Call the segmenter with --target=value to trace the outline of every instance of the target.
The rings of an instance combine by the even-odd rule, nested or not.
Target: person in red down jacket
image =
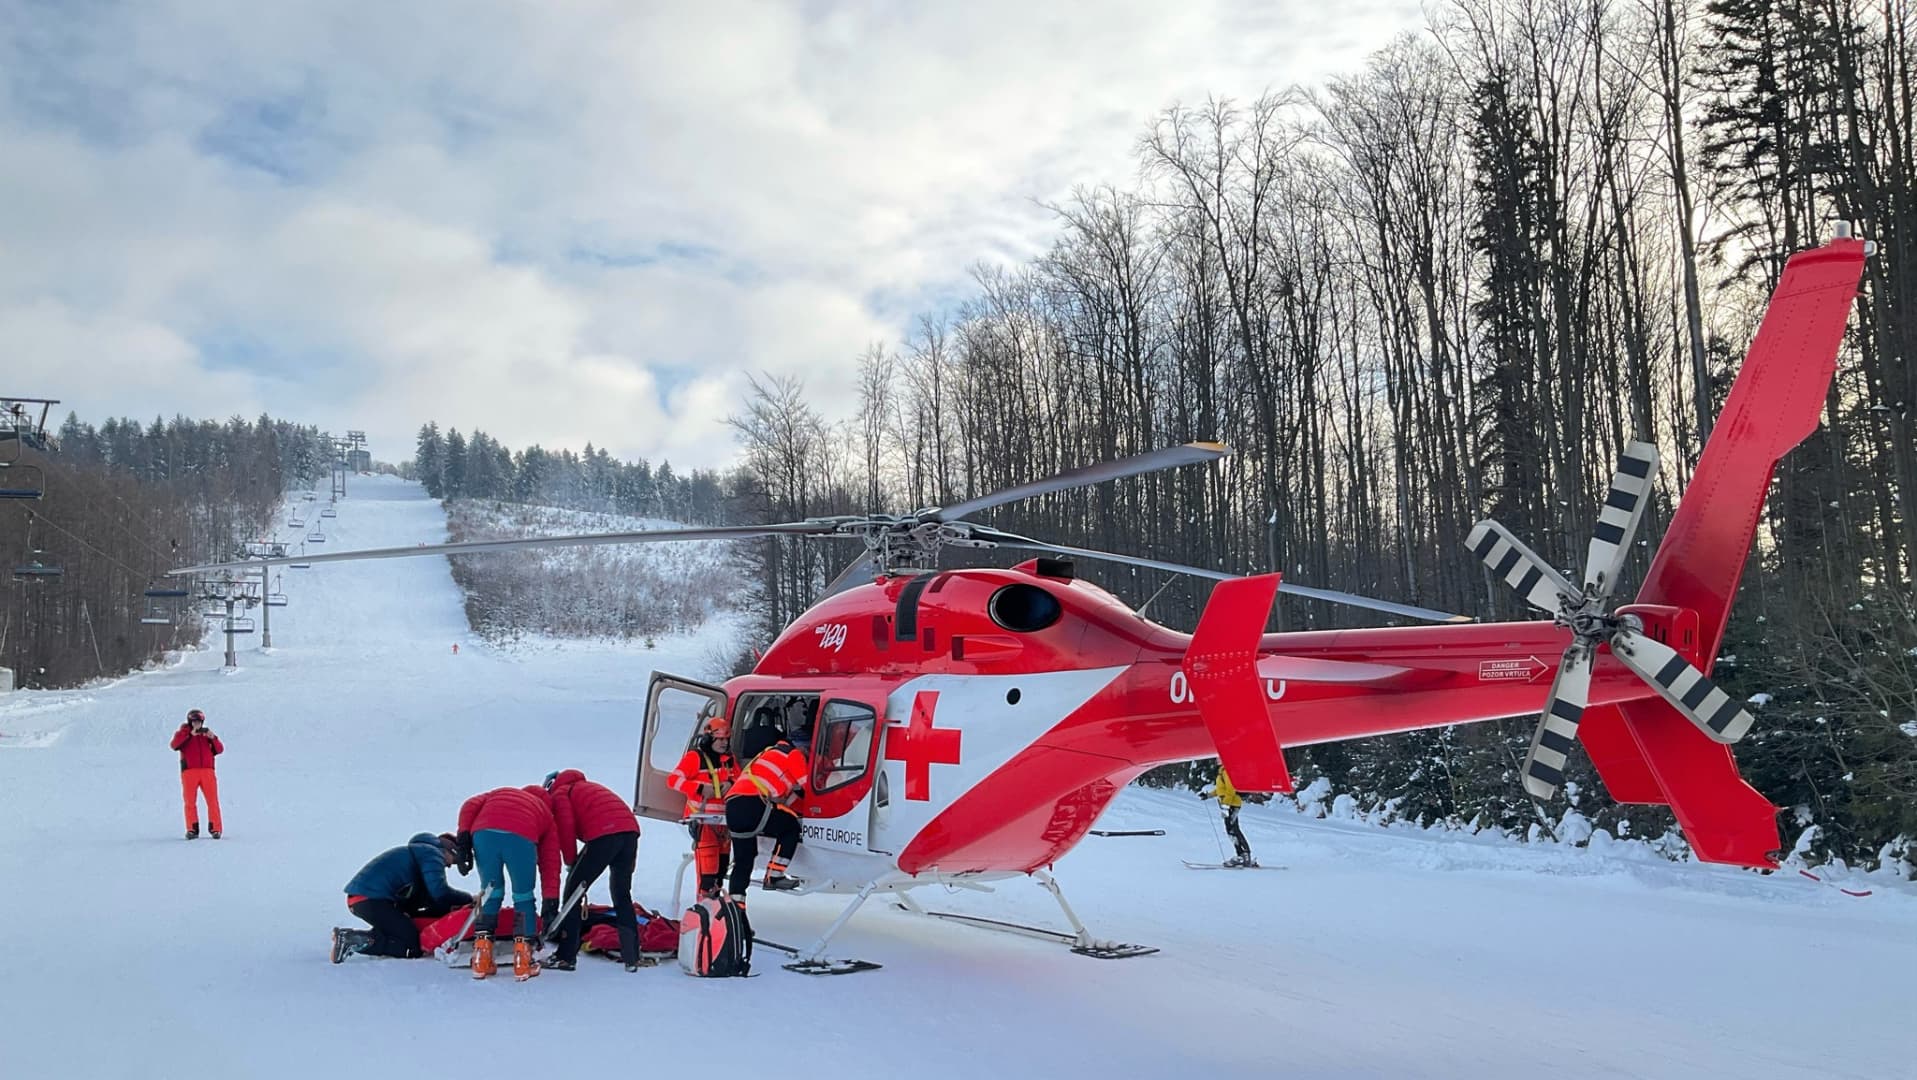
[[[637,971],[640,961],[638,926],[633,912],[631,885],[640,833],[637,818],[625,800],[604,785],[587,780],[580,770],[570,769],[549,774],[544,783],[557,825],[561,855],[571,867],[563,893],[570,900],[578,890],[581,895],[562,923],[557,953],[545,967],[567,971],[574,970],[582,938],[585,905],[583,891],[609,869],[613,912],[619,935],[621,959],[628,971]],[[575,856],[575,840],[584,842],[584,850]]]
[[[200,709],[193,709],[171,739],[170,747],[179,753],[180,777],[186,824],[185,839],[192,840],[199,836],[199,795],[203,793],[207,807],[210,836],[216,840],[222,836],[222,820],[215,769],[215,757],[223,752],[223,744],[215,734],[205,727],[205,715]]]
[[[503,787],[469,798],[459,811],[456,839],[459,862],[476,861],[487,896],[478,924],[483,929],[476,938],[473,971],[474,978],[489,978],[496,970],[491,929],[495,926],[504,891],[506,875],[510,873],[515,917],[514,978],[522,980],[538,975],[539,969],[532,956],[537,924],[533,899],[535,859],[548,921],[555,915],[558,903],[560,850],[558,829],[546,792],[538,785],[521,788]]]

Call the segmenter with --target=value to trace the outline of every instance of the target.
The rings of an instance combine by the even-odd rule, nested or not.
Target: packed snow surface
[[[236,672],[222,673],[218,647],[166,668],[86,690],[0,696],[0,916],[8,944],[0,988],[0,1077],[371,1077],[460,1073],[602,1075],[1184,1076],[1208,1072],[1305,1077],[1883,1077],[1912,1075],[1907,1023],[1917,974],[1917,900],[1895,883],[1857,900],[1800,878],[1660,861],[1633,844],[1578,850],[1313,819],[1275,806],[1246,808],[1246,829],[1269,872],[1187,871],[1180,861],[1221,858],[1214,806],[1186,795],[1127,790],[1098,827],[1165,829],[1165,837],[1090,838],[1055,868],[1070,901],[1101,937],[1161,946],[1161,954],[1118,962],[1081,957],[1044,942],[921,920],[872,902],[838,938],[836,954],[880,962],[883,970],[828,979],[785,972],[765,953],[752,980],[692,980],[668,964],[634,973],[587,955],[576,972],[478,983],[431,960],[326,960],[330,926],[353,925],[341,888],[367,858],[421,830],[449,830],[465,796],[574,766],[622,791],[630,789],[646,678],[653,668],[702,677],[732,625],[640,647],[492,651],[469,637],[445,560],[427,557],[289,570],[270,655],[249,639]],[[413,484],[356,477],[329,534],[329,551],[443,539],[443,513]],[[185,842],[171,733],[189,707],[203,708],[228,749],[218,763],[227,837]],[[1057,925],[1057,909],[1037,886],[1011,881],[992,896],[923,890],[926,906]],[[803,944],[834,917],[840,898],[754,895],[754,920],[766,938]],[[635,888],[642,903],[664,907],[686,838],[679,829],[647,823]]]

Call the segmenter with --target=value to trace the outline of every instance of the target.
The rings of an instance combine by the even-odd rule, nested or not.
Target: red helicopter
[[[685,801],[665,784],[707,709],[726,711],[738,731],[763,719],[813,733],[801,851],[790,872],[806,883],[799,891],[850,894],[848,907],[809,948],[784,948],[799,972],[838,973],[876,966],[828,958],[827,944],[870,896],[889,892],[904,910],[1055,939],[1086,955],[1118,959],[1156,950],[1094,938],[1064,899],[1047,869],[1080,842],[1120,789],[1152,766],[1217,756],[1243,791],[1292,791],[1284,748],[1537,713],[1541,717],[1522,774],[1526,791],[1543,799],[1557,791],[1567,757],[1581,741],[1614,800],[1670,806],[1700,860],[1770,869],[1781,854],[1774,807],[1742,779],[1728,746],[1749,731],[1753,717],[1708,678],[1776,462],[1815,428],[1868,250],[1841,231],[1828,245],[1791,257],[1691,481],[1633,602],[1614,606],[1614,591],[1658,468],[1654,445],[1628,444],[1590,542],[1582,580],[1575,585],[1496,522],[1480,522],[1468,539],[1472,554],[1549,618],[1493,624],[1383,600],[1045,542],[967,520],[1016,499],[1219,458],[1226,448],[1201,442],[1089,467],[952,506],[905,515],[832,518],[778,524],[457,543],[295,557],[306,563],[578,545],[777,536],[839,537],[864,542],[867,552],[769,646],[752,672],[717,686],[654,672],[647,693],[633,806],[643,816],[678,823]],[[1201,575],[1218,581],[1191,635],[1157,625],[1074,572],[1071,555]],[[988,890],[991,881],[1030,876],[1058,899],[1070,932],[927,911],[906,894],[927,884]],[[1370,608],[1441,625],[1266,633],[1276,592]],[[941,546],[1002,547],[1040,553],[1011,569],[937,569]],[[257,561],[174,570],[181,575],[262,563]]]

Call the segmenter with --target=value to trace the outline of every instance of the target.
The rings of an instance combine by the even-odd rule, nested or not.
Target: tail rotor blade
[[[1478,522],[1467,538],[1467,545],[1492,572],[1516,590],[1526,603],[1555,615],[1566,607],[1581,605],[1582,598],[1577,589],[1538,555],[1497,522],[1487,520]]]
[[[1754,722],[1754,717],[1707,676],[1668,646],[1627,627],[1617,632],[1611,639],[1612,651],[1626,665],[1712,740],[1725,744],[1735,743],[1744,737]]]
[[[1593,662],[1592,650],[1580,642],[1567,649],[1523,766],[1522,783],[1528,794],[1542,801],[1553,797],[1563,782],[1566,762],[1576,742],[1578,726],[1589,699]]]
[[[1651,487],[1657,473],[1658,453],[1654,444],[1634,441],[1626,445],[1589,545],[1585,567],[1584,595],[1589,598],[1607,599],[1615,589],[1618,576],[1629,553],[1632,540],[1648,504]]]

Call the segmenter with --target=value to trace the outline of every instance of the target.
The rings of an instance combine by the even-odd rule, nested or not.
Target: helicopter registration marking
[[[1169,694],[1172,704],[1185,704],[1196,700],[1185,673],[1181,670],[1172,672],[1169,682]],[[1287,689],[1287,681],[1282,679],[1264,679],[1263,684],[1265,696],[1268,700],[1277,701],[1284,699]]]
[[[819,638],[819,646],[822,650],[829,648],[836,653],[841,650],[847,639],[848,633],[848,626],[842,623],[820,624],[813,631]]]

